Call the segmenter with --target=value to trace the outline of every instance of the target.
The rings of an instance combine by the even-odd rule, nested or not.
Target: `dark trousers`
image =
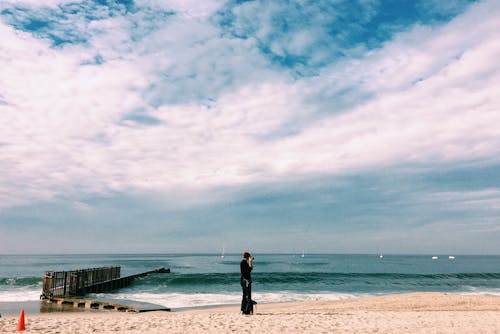
[[[242,296],[241,311],[245,314],[252,314],[253,312],[253,304],[251,296],[251,287],[252,283],[248,280],[245,279],[241,279],[242,292]]]

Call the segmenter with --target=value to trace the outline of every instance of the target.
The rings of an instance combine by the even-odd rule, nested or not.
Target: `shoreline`
[[[258,303],[257,307],[261,306],[300,305],[333,303],[345,305],[352,303],[356,303],[360,300],[371,300],[374,298],[377,300],[391,300],[391,297],[404,296],[412,296],[414,297],[427,295],[444,296],[457,296],[453,299],[475,299],[475,297],[481,297],[482,299],[497,298],[500,303],[500,295],[492,293],[447,292],[405,292],[401,293],[393,293],[370,295],[353,295],[349,298],[316,300],[305,300],[278,302]],[[0,313],[4,316],[17,316],[22,308],[27,313],[35,315],[49,313],[70,313],[93,312],[115,312],[108,310],[74,308],[73,306],[52,304],[46,304],[41,300],[35,301],[0,301]],[[194,306],[176,307],[170,308],[170,312],[182,312],[212,310],[219,311],[227,308],[240,307],[239,303],[231,304],[218,304]],[[113,300],[100,300],[107,302],[118,302],[122,300],[115,299]],[[151,311],[138,312],[140,313],[151,312]],[[135,300],[127,300],[132,302]],[[125,312],[115,311],[119,313]]]
[[[376,331],[386,333],[496,333],[500,332],[500,296],[484,295],[468,295],[449,293],[437,293],[423,292],[354,298],[334,301],[316,301],[258,304],[254,316],[244,316],[239,313],[239,305],[229,305],[213,307],[184,309],[171,312],[158,311],[141,313],[128,313],[113,311],[66,312],[31,314],[26,315],[26,328],[28,333],[85,333],[89,332],[110,333],[116,332],[125,333],[192,333],[196,332],[213,333],[228,333],[246,328],[245,332],[287,333],[315,333],[319,332],[358,333]],[[17,316],[3,316],[0,320],[0,333],[16,333]]]
[[[124,312],[108,310],[91,309],[87,308],[78,308],[68,305],[44,304],[44,301],[8,301],[0,302],[0,314],[3,316],[15,316],[19,314],[22,309],[24,308],[25,314],[36,315],[48,313],[66,313],[89,312],[115,312],[124,313]],[[239,306],[239,304],[216,304],[214,305],[190,306],[174,308],[167,312],[180,312],[210,309],[214,309]],[[151,311],[143,311],[146,312],[153,312]]]

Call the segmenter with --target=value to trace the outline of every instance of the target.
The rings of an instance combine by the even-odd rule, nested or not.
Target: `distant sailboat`
[[[431,260],[432,259],[433,260],[437,260],[438,258],[438,256],[432,256]]]
[[[455,258],[455,256],[450,256],[448,257],[450,260],[454,260]]]
[[[383,255],[380,249],[378,251],[378,257],[382,259],[384,258],[384,253]]]
[[[378,248],[378,255],[381,260],[383,257],[384,257],[382,252],[380,248]]]
[[[303,249],[301,256],[303,259],[305,257],[305,253]]]
[[[221,256],[219,256],[223,259],[225,256],[225,248],[226,247],[222,246]]]

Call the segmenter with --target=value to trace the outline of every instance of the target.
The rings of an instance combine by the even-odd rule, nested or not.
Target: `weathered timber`
[[[108,301],[63,297],[54,297],[44,302],[50,303],[46,305],[56,305],[78,309],[113,310],[111,311],[130,312],[137,312],[160,311],[170,311],[170,308],[159,305],[149,303],[126,300],[106,300]]]
[[[83,296],[88,293],[95,293],[104,292],[121,288],[128,286],[136,279],[150,274],[161,273],[169,273],[170,269],[162,268],[124,277],[120,277],[121,268],[119,266],[109,267],[94,268],[70,271],[54,272],[44,272],[43,290],[40,299],[52,299],[58,297],[70,297]]]

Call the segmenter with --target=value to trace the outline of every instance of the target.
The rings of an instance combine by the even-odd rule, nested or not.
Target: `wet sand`
[[[231,306],[202,309],[191,309],[174,312],[125,313],[114,311],[102,311],[67,313],[40,313],[26,316],[26,333],[209,333],[230,333],[234,332],[255,333],[448,333],[500,333],[500,297],[437,293],[414,293],[350,299],[349,300],[264,304],[257,305],[256,313],[252,316],[241,315],[238,306]],[[15,333],[18,316],[4,316],[0,321],[0,333]]]

